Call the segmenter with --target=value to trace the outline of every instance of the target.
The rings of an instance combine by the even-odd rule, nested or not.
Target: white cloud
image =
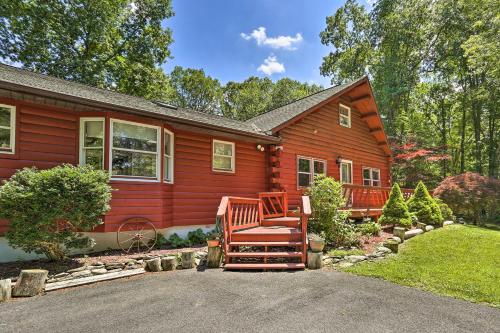
[[[269,76],[275,73],[281,73],[285,72],[285,68],[283,64],[278,62],[277,58],[273,55],[272,54],[265,59],[264,58],[264,63],[259,66],[257,70],[260,71]]]
[[[295,37],[291,36],[286,36],[268,37],[266,33],[266,27],[260,27],[257,29],[252,31],[250,34],[242,33],[240,35],[243,39],[248,40],[255,39],[255,40],[259,46],[270,46],[271,48],[278,49],[296,50],[297,48],[295,45],[303,41],[303,36],[299,33],[296,34]]]

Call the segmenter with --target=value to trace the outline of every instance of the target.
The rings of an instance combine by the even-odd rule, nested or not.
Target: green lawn
[[[453,225],[429,232],[406,241],[400,248],[399,254],[389,259],[377,262],[367,262],[345,269],[345,271],[361,275],[382,278],[400,284],[419,288],[445,295],[464,299],[475,302],[484,302],[496,307],[500,307],[500,231],[472,226]]]

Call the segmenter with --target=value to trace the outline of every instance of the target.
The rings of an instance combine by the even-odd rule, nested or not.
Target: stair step
[[[231,242],[230,241],[229,246],[301,246],[303,242],[291,241],[280,241],[276,242],[270,241],[271,242],[261,241],[250,241],[248,242]]]
[[[246,258],[251,257],[249,258],[258,257],[300,257],[302,256],[302,252],[228,252],[226,255],[229,257],[244,257]]]
[[[223,265],[225,269],[249,270],[272,269],[305,269],[305,263],[230,263]]]

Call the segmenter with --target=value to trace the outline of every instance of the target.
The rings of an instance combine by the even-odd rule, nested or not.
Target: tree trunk
[[[181,254],[182,266],[183,269],[187,269],[194,268],[195,265],[194,260],[194,251],[190,251],[186,252],[182,252]]]
[[[315,269],[321,269],[323,266],[323,260],[322,262],[323,253],[321,252],[314,252],[308,251],[307,260],[307,267],[312,270]]]
[[[29,297],[37,295],[43,292],[45,286],[45,282],[47,278],[48,272],[47,270],[33,269],[31,270],[22,270],[18,279],[14,287],[12,292],[12,296],[17,297]]]
[[[163,257],[161,260],[161,264],[164,271],[171,271],[176,270],[177,266],[177,257],[173,256],[166,256],[168,257]]]
[[[466,98],[468,92],[467,91],[467,86],[465,82],[463,85],[463,92],[462,111],[461,128],[460,147],[460,173],[464,173],[465,171],[465,140],[466,120],[466,113],[467,107]]]
[[[6,279],[4,280],[0,280],[0,303],[9,301],[11,297],[12,284],[10,279]]]
[[[208,247],[207,266],[210,268],[219,268],[220,266],[221,261],[222,257],[222,248],[219,246],[215,247]]]
[[[159,258],[152,258],[154,259],[146,260],[147,267],[149,271],[154,272],[159,272],[162,270],[161,259]]]

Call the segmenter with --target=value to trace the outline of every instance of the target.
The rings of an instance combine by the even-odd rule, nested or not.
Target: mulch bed
[[[369,254],[374,252],[379,245],[379,244],[384,242],[389,238],[393,236],[393,234],[386,231],[387,230],[382,230],[379,236],[373,236],[369,238],[363,240],[361,244],[362,248],[361,248],[364,252],[365,254]]]
[[[84,255],[80,255],[72,256],[66,260],[59,262],[53,262],[43,259],[28,261],[20,261],[5,263],[0,263],[0,279],[11,278],[16,278],[22,269],[44,269],[49,271],[49,275],[61,273],[66,271],[72,269],[92,264],[98,262],[106,263],[115,262],[124,262],[130,259],[137,259],[138,257],[153,256],[160,256],[170,254],[174,254],[187,251],[206,251],[208,247],[199,245],[198,247],[182,248],[172,248],[156,249],[147,253],[135,253],[125,254],[120,250],[111,250]]]

